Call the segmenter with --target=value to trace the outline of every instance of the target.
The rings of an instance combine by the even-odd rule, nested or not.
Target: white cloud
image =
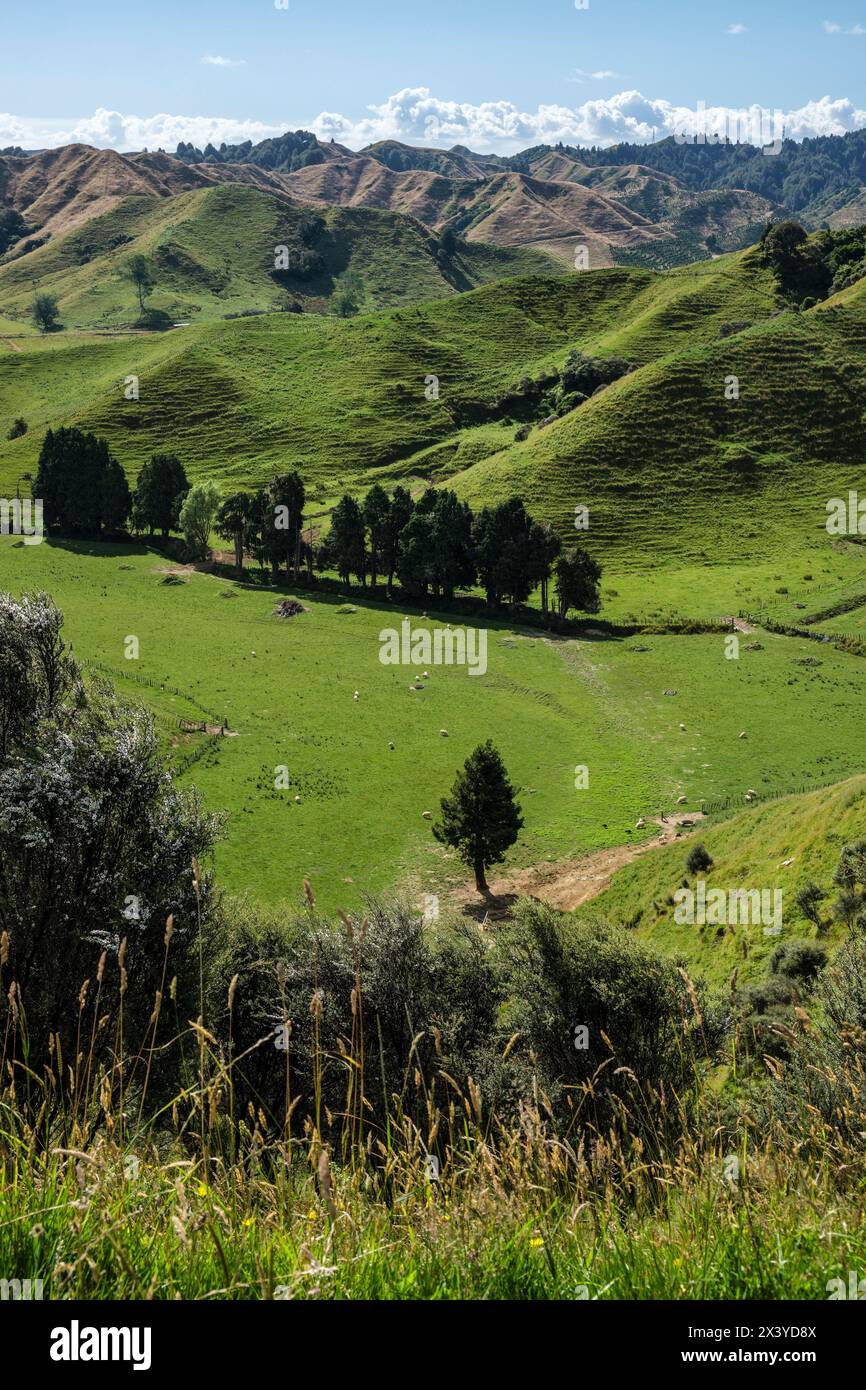
[[[620,78],[620,74],[611,70],[604,70],[588,71],[579,68],[575,69],[575,78],[579,83],[588,80],[599,81]]]
[[[256,121],[219,117],[158,114],[146,118],[99,108],[92,116],[65,123],[0,114],[0,146],[18,145],[26,149],[53,148],[72,143],[81,143],[101,148],[111,148],[121,151],[162,148],[173,151],[181,140],[202,147],[208,143],[239,143],[249,139],[255,142],[281,134],[292,125],[288,122],[272,125]]]
[[[630,90],[571,106],[544,104],[527,113],[508,100],[479,103],[448,101],[433,96],[427,88],[406,88],[367,110],[369,114],[358,120],[337,112],[322,112],[316,117],[291,116],[274,124],[216,116],[187,116],[162,113],[144,117],[99,108],[92,116],[65,123],[0,114],[0,146],[17,145],[32,149],[79,143],[125,151],[162,147],[172,152],[179,141],[203,145],[262,140],[302,126],[325,140],[332,138],[356,149],[374,141],[391,138],[413,144],[444,147],[462,143],[481,152],[513,153],[536,144],[562,142],[574,145],[609,145],[620,142],[646,143],[672,135],[724,133],[759,143],[773,139],[783,120],[788,139],[841,133],[866,126],[866,112],[848,99],[825,96],[790,112],[776,113],[754,104],[750,109],[683,107]]]
[[[834,22],[824,21],[823,27],[826,33],[831,34],[838,34],[842,32],[842,26]]]
[[[843,34],[848,36],[857,37],[861,37],[866,36],[866,27],[858,23],[846,30],[839,24],[834,22],[824,21],[823,27],[826,33],[830,34],[839,35]]]
[[[674,134],[729,133],[735,138],[738,125],[745,140],[750,130],[771,140],[783,121],[788,138],[840,133],[866,126],[866,113],[846,98],[832,100],[828,95],[793,111],[774,113],[756,104],[749,108],[676,106],[662,99],[650,99],[633,90],[588,100],[577,107],[542,105],[533,112],[524,112],[507,100],[475,104],[446,101],[433,97],[427,88],[408,88],[369,108],[370,115],[358,121],[336,113],[322,112],[309,125],[323,140],[331,137],[355,149],[377,140],[390,138],[416,144],[446,146],[459,143],[484,152],[512,153],[533,144],[562,142],[575,145],[608,145],[620,142],[645,143]]]
[[[201,64],[213,66],[220,68],[238,68],[246,65],[246,60],[234,60],[218,55],[204,55],[201,60]]]
[[[726,30],[727,34],[732,35],[740,35],[748,32],[746,26],[741,23],[731,23]]]

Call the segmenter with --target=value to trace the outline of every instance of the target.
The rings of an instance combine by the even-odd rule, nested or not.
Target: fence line
[[[205,706],[186,692],[178,688],[134,672],[115,668],[94,660],[84,660],[81,665],[93,668],[118,679],[131,680],[143,685],[175,695],[185,700],[192,706],[222,726],[225,724],[224,716]]]

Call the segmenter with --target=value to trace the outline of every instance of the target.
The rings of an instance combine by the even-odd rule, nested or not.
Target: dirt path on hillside
[[[22,351],[21,347],[11,339],[4,337],[1,341],[11,350],[18,353]]]
[[[641,843],[620,845],[594,851],[575,859],[536,865],[514,872],[507,877],[492,881],[490,897],[485,899],[477,893],[473,882],[465,884],[450,895],[453,902],[462,907],[464,912],[488,924],[507,917],[511,908],[519,897],[534,897],[560,910],[572,910],[593,899],[607,887],[617,871],[646,853],[672,843],[680,826],[696,823],[704,818],[702,812],[672,814],[664,819],[654,818],[653,823],[659,827],[658,835]]]

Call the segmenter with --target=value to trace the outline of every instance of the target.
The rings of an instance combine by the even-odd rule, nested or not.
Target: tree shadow
[[[495,894],[489,890],[484,894],[480,894],[462,906],[462,915],[476,922],[482,927],[489,926],[508,920],[512,916],[513,909],[519,900],[519,894],[513,893]]]

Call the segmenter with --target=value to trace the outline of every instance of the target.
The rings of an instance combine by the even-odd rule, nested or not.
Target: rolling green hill
[[[828,894],[821,913],[829,928],[824,940],[835,946],[846,933],[842,923],[831,923],[830,907],[835,893],[832,881],[842,847],[866,837],[866,776],[860,775],[825,788],[765,802],[714,825],[700,826],[693,832],[619,870],[608,889],[578,912],[582,916],[627,922],[661,951],[685,956],[704,977],[721,985],[736,967],[740,978],[760,976],[779,940],[816,937],[815,928],[802,917],[795,904],[796,894],[809,881],[817,882]],[[781,937],[765,936],[760,928],[741,926],[735,931],[675,923],[672,895],[686,880],[693,889],[699,876],[711,887],[782,890],[783,926]],[[685,864],[691,846],[702,843],[714,860],[713,869],[700,875],[687,875]]]
[[[396,475],[447,475],[512,442],[515,427],[495,421],[495,402],[527,376],[536,377],[560,367],[571,347],[599,354],[622,353],[639,363],[673,351],[683,342],[712,342],[725,321],[758,318],[773,311],[775,303],[769,276],[749,258],[729,257],[668,276],[624,269],[496,282],[473,292],[414,307],[344,320],[314,315],[283,314],[199,325],[165,334],[112,337],[60,334],[0,344],[0,423],[23,414],[32,431],[12,444],[0,438],[0,484],[34,466],[43,427],[63,422],[83,424],[105,434],[131,475],[170,436],[192,474],[250,482],[262,480],[289,457],[331,492],[378,469]],[[140,400],[126,402],[122,384],[129,373],[140,376]],[[439,378],[439,399],[426,398],[425,378]]]
[[[130,196],[104,214],[23,256],[0,265],[0,313],[29,331],[29,310],[35,290],[50,291],[59,299],[62,323],[68,327],[116,327],[136,323],[140,305],[124,268],[132,255],[145,255],[152,269],[156,286],[146,302],[148,310],[162,312],[170,321],[223,319],[234,314],[276,312],[296,305],[315,312],[325,312],[344,276],[357,285],[357,308],[372,309],[441,298],[500,277],[533,272],[562,275],[565,268],[540,251],[460,244],[453,258],[437,257],[438,239],[414,219],[390,212],[361,208],[324,208],[315,214],[261,189],[232,184],[196,190],[169,198]],[[309,268],[275,271],[276,247],[307,251]]]
[[[80,660],[101,664],[125,698],[152,709],[173,765],[194,783],[211,809],[228,811],[227,833],[216,854],[220,884],[268,904],[299,897],[305,875],[327,906],[359,904],[364,894],[401,887],[414,897],[465,883],[468,871],[434,841],[423,812],[435,812],[470,750],[493,733],[520,794],[526,826],[503,871],[648,838],[656,828],[636,829],[636,819],[727,798],[754,786],[763,797],[856,774],[861,767],[866,660],[826,647],[816,668],[813,642],[762,635],[762,648],[727,661],[723,633],[614,639],[558,640],[499,621],[487,629],[488,670],[473,680],[462,667],[433,667],[429,681],[414,681],[421,669],[381,665],[380,632],[402,618],[395,605],[307,590],[297,594],[305,611],[288,621],[273,615],[280,594],[211,574],[180,570],[148,546],[53,541],[32,547],[0,537],[0,591],[48,590],[66,615],[65,635]],[[186,733],[177,723],[225,717],[235,738]],[[125,659],[127,636],[139,638],[139,658]],[[589,768],[588,788],[574,786],[578,764]],[[289,771],[288,789],[274,786],[278,768]],[[634,902],[649,906],[655,888]],[[430,625],[445,621],[431,608]]]
[[[0,438],[0,488],[10,489],[35,464],[43,432],[50,425],[73,422],[106,436],[132,479],[146,458],[170,442],[194,478],[208,476],[227,488],[260,483],[289,463],[301,469],[318,504],[377,479],[446,482],[476,506],[515,493],[568,538],[577,505],[591,509],[587,544],[619,573],[664,566],[694,574],[703,566],[764,568],[765,586],[743,606],[768,601],[775,586],[805,582],[818,551],[828,551],[825,502],[855,486],[864,457],[863,402],[866,389],[866,281],[803,313],[779,309],[772,278],[753,250],[661,274],[627,268],[505,280],[431,302],[344,319],[330,315],[282,314],[198,324],[163,334],[61,334],[0,343],[0,434],[16,415],[28,419],[29,433],[13,441]],[[564,417],[532,426],[527,440],[518,444],[513,407],[500,405],[527,381],[551,380],[575,347],[591,355],[626,357],[635,369]],[[206,208],[251,192],[231,187],[188,196]],[[854,559],[827,576],[836,584],[860,581]],[[737,611],[708,593],[700,612]],[[123,398],[128,375],[139,377],[139,400]],[[646,612],[630,592],[619,610]],[[739,399],[725,398],[733,377],[739,382]],[[255,193],[255,208],[271,206],[266,195]],[[336,211],[330,224],[356,214]],[[436,377],[439,397],[425,388]]]
[[[604,390],[578,410],[469,468],[451,483],[470,502],[515,491],[565,532],[577,503],[591,507],[590,535],[603,553],[642,562],[644,546],[680,562],[759,559],[799,536],[804,543],[826,538],[826,500],[857,486],[864,464],[864,394],[866,390],[866,283],[861,282],[812,310],[783,312],[734,334],[659,357]],[[607,335],[598,346],[636,358],[646,344],[646,326],[638,321]],[[737,378],[739,399],[726,399],[726,387]],[[666,316],[654,308],[655,324],[666,324]],[[670,311],[681,313],[682,299]]]

